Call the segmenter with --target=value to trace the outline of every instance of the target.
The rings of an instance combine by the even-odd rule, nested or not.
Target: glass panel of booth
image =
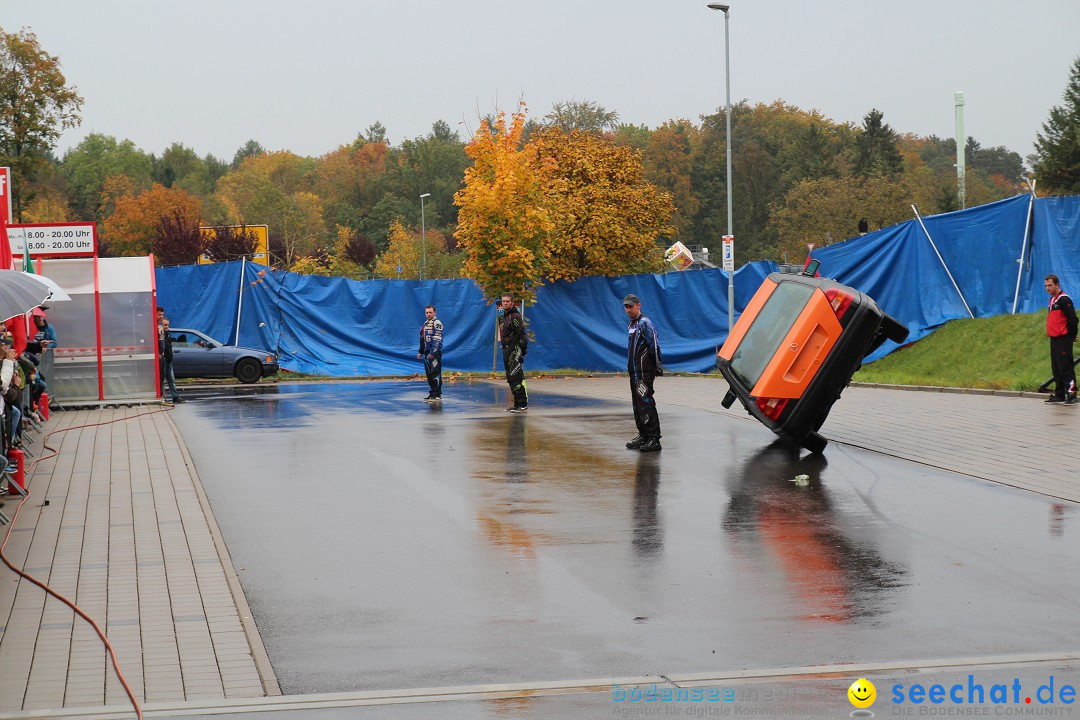
[[[48,320],[57,333],[58,345],[52,357],[54,378],[46,377],[52,396],[61,401],[90,401],[102,399],[131,399],[155,397],[157,391],[155,370],[156,320],[153,315],[153,268],[148,257],[99,258],[97,270],[99,297],[95,303],[94,259],[46,259],[42,261],[41,274],[57,282],[72,297],[70,302],[49,303]],[[99,310],[101,346],[101,382],[99,386],[98,327]],[[104,398],[99,395],[99,387],[104,390]]]

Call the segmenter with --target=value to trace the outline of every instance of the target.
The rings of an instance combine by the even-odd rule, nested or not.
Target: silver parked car
[[[198,330],[181,328],[170,328],[169,337],[173,352],[173,367],[176,378],[211,378],[236,377],[241,383],[254,383],[262,377],[275,374],[279,369],[277,357],[270,351],[223,345]]]

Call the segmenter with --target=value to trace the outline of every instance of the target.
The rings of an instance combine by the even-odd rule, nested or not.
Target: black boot
[[[659,438],[649,438],[643,443],[638,448],[640,452],[653,452],[662,450]]]
[[[645,437],[638,435],[633,439],[626,443],[626,448],[633,450],[639,449],[646,441]]]

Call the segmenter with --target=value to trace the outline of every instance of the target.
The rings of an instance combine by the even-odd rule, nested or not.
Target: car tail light
[[[268,354],[265,358],[265,362],[270,363],[274,362],[274,356]]]
[[[852,295],[844,291],[836,289],[830,289],[825,291],[825,295],[831,306],[837,318],[842,318],[850,307],[854,299]]]
[[[756,398],[756,403],[759,409],[764,414],[771,420],[777,421],[789,402],[789,399],[773,398],[760,398]]]

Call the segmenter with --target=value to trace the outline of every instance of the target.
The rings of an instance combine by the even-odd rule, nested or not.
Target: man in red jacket
[[[1072,346],[1077,336],[1077,316],[1073,303],[1067,294],[1061,290],[1059,278],[1054,274],[1048,274],[1044,280],[1044,286],[1049,296],[1049,310],[1047,320],[1047,334],[1050,339],[1051,362],[1055,385],[1055,393],[1046,400],[1047,403],[1077,404],[1077,389],[1073,359]]]

